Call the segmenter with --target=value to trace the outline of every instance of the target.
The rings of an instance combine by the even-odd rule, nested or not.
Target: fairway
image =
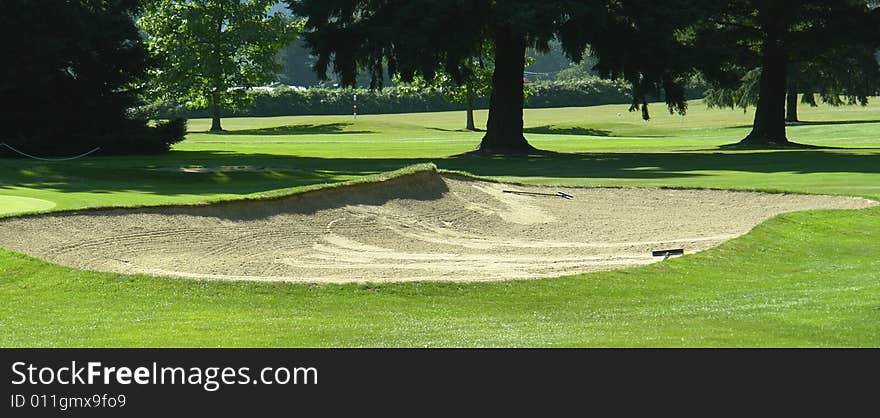
[[[576,202],[606,202],[603,211],[628,220],[688,232],[686,236],[661,236],[659,242],[675,244],[676,239],[730,235],[693,249],[705,251],[643,267],[541,280],[574,270],[516,268],[520,275],[449,269],[449,278],[533,278],[528,280],[482,283],[309,284],[206,281],[89,271],[110,270],[89,261],[84,251],[56,261],[88,270],[53,265],[21,254],[20,227],[3,230],[4,247],[19,251],[0,250],[0,318],[2,346],[785,346],[875,346],[880,343],[877,303],[880,298],[880,212],[876,209],[803,212],[771,217],[792,210],[866,207],[834,204],[787,206],[749,198],[730,200],[730,192],[718,191],[714,216],[700,217],[686,205],[700,201],[683,197],[674,214],[698,222],[687,227],[664,220],[647,199],[622,192],[592,198],[584,188],[576,193]],[[744,137],[752,115],[738,111],[706,110],[697,101],[686,118],[656,112],[650,123],[620,106],[526,110],[526,135],[534,145],[559,154],[499,159],[462,155],[477,145],[482,134],[462,131],[463,112],[387,115],[227,119],[224,134],[206,134],[209,121],[191,121],[189,138],[168,155],[135,157],[93,157],[59,164],[7,158],[0,169],[0,217],[17,212],[180,205],[242,199],[278,199],[328,184],[340,184],[422,163],[433,163],[446,175],[453,171],[553,192],[562,187],[661,187],[786,192],[755,195],[771,200],[798,193],[880,199],[880,110],[879,106],[803,109],[802,119],[809,122],[788,128],[792,140],[827,148],[780,150],[733,150],[718,148]],[[200,232],[144,242],[162,243],[168,254],[183,253],[206,235]],[[590,241],[563,239],[561,230],[522,227],[549,242]],[[605,235],[593,242],[643,242],[638,229],[628,228],[617,240]],[[5,196],[57,202],[57,207],[22,207]],[[567,204],[507,195],[508,202],[525,202],[532,206]],[[138,248],[121,244],[93,254],[137,252]],[[576,229],[575,235],[601,229],[601,219],[590,218],[590,228]],[[740,216],[737,228],[710,229]],[[84,222],[101,213],[88,211],[58,217],[82,216]],[[425,249],[393,249],[413,258]],[[57,229],[56,237],[71,238],[73,229]],[[739,213],[723,206],[724,202],[741,202]],[[407,279],[438,279],[425,271]],[[10,218],[3,225],[45,218]],[[429,212],[413,212],[426,219],[443,218]],[[487,182],[482,186],[496,194],[499,184]],[[828,198],[793,196],[806,202]],[[563,262],[569,254],[546,255]],[[665,190],[683,196],[697,191]],[[234,262],[218,254],[215,263]],[[654,244],[633,250],[641,255]],[[322,234],[335,215],[328,214]],[[376,256],[360,247],[362,257]],[[252,210],[241,218],[261,216]],[[564,218],[566,209],[550,214]]]

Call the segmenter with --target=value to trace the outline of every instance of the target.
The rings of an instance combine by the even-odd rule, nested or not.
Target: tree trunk
[[[798,94],[796,88],[790,87],[787,94],[786,115],[786,122],[793,123],[799,122],[798,113]]]
[[[219,132],[223,130],[221,125],[220,112],[218,93],[214,92],[211,96],[212,125],[210,131],[213,132]]]
[[[215,61],[215,67],[212,76],[214,83],[211,93],[210,99],[210,103],[212,115],[212,121],[211,132],[220,132],[223,130],[221,125],[220,114],[220,95],[222,83],[221,73],[222,69],[220,51],[221,49],[219,43],[223,35],[223,15],[215,14],[215,32],[213,38],[214,42],[213,46],[212,55]]]
[[[523,75],[525,68],[525,51],[526,47],[524,36],[513,32],[510,27],[498,27],[494,33],[495,47],[495,67],[493,75],[489,114],[486,133],[477,151],[486,154],[526,154],[538,151],[526,141],[523,135],[523,90],[524,84]]]
[[[474,101],[472,85],[469,81],[466,85],[466,125],[466,129],[470,131],[476,131],[475,123],[474,118]]]
[[[767,17],[765,26],[766,36],[762,50],[762,69],[760,83],[759,97],[752,132],[739,143],[745,145],[770,146],[783,146],[787,144],[785,118],[785,110],[787,87],[788,56],[782,40],[783,34],[786,29],[784,18],[784,7],[777,5],[772,5]]]

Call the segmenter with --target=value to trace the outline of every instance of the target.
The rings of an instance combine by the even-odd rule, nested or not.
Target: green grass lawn
[[[880,208],[861,211],[812,212],[784,215],[719,248],[639,269],[533,281],[474,284],[307,285],[193,281],[85,272],[56,266],[0,249],[0,346],[247,346],[879,346],[880,335]],[[441,168],[519,182],[568,185],[703,187],[856,195],[880,200],[880,106],[802,109],[803,125],[788,128],[792,140],[829,148],[779,151],[730,151],[717,148],[746,136],[751,115],[738,111],[708,110],[694,102],[688,117],[670,116],[655,104],[653,121],[644,122],[624,106],[528,110],[524,122],[533,145],[562,153],[553,157],[487,158],[459,155],[477,146],[481,134],[462,131],[464,112],[423,114],[263,118],[224,119],[224,134],[205,134],[209,121],[192,120],[188,139],[166,155],[139,157],[96,157],[61,163],[0,159],[0,216],[32,211],[213,201],[288,188],[350,180],[423,162],[432,162]],[[244,166],[268,167],[266,172],[190,173],[167,171],[170,166]]]

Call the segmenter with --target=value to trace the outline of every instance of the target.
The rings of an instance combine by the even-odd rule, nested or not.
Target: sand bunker
[[[438,280],[443,281],[476,281],[546,277],[643,265],[662,260],[651,256],[651,250],[683,248],[689,253],[708,249],[744,233],[765,220],[780,213],[816,209],[860,209],[878,204],[861,198],[686,190],[524,187],[482,182],[425,171],[381,182],[315,191],[269,201],[243,201],[203,206],[94,211],[0,220],[0,246],[72,267],[109,272],[151,274],[193,278],[330,282]],[[577,197],[573,200],[502,193],[507,190],[555,193],[562,190]]]

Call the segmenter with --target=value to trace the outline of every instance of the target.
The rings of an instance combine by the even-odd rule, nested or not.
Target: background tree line
[[[377,90],[361,87],[353,89],[336,87],[320,87],[300,88],[284,86],[254,89],[250,94],[251,100],[248,105],[224,109],[221,113],[221,117],[240,116],[339,115],[351,114],[352,109],[352,96],[357,93],[359,114],[411,113],[416,112],[465,111],[468,107],[464,93],[466,86],[457,86],[448,90],[408,85],[398,85]],[[524,108],[578,107],[611,104],[630,104],[632,88],[625,82],[595,78],[576,79],[567,80],[540,80],[527,85],[528,94]],[[172,100],[153,102],[137,109],[144,114],[163,119],[179,116],[190,118],[211,118],[211,110],[207,108],[187,108]],[[482,91],[477,91],[472,104],[474,109],[487,109],[489,104],[485,86]],[[687,95],[688,99],[698,99],[704,96],[705,84],[698,83],[688,86]],[[466,128],[467,115],[462,113],[462,128]]]
[[[874,2],[859,0],[472,0],[287,0],[285,5],[272,0],[93,0],[36,2],[8,0],[0,21],[9,41],[0,46],[5,56],[19,59],[17,66],[4,66],[0,84],[0,99],[16,105],[0,115],[7,129],[2,142],[34,153],[63,154],[100,146],[104,152],[162,152],[184,137],[185,122],[149,122],[143,100],[159,103],[166,108],[208,109],[213,119],[212,130],[222,130],[220,118],[257,104],[264,109],[272,102],[307,111],[322,107],[313,99],[321,94],[301,95],[297,90],[255,95],[255,88],[276,80],[284,73],[282,48],[293,44],[302,30],[301,45],[309,50],[307,59],[318,80],[333,79],[341,88],[368,84],[375,91],[397,83],[397,90],[369,95],[377,108],[412,97],[441,96],[453,105],[471,109],[487,100],[490,112],[479,153],[536,153],[523,135],[522,109],[528,104],[554,106],[591,104],[550,98],[574,91],[546,81],[605,79],[617,81],[605,86],[627,86],[631,109],[649,118],[649,102],[662,99],[670,112],[686,113],[693,80],[702,80],[712,86],[711,103],[723,106],[756,106],[753,130],[742,144],[764,146],[791,146],[784,128],[798,97],[813,105],[817,96],[832,104],[863,103],[878,90],[877,50],[880,45],[880,13]],[[617,90],[609,100],[618,101]]]

